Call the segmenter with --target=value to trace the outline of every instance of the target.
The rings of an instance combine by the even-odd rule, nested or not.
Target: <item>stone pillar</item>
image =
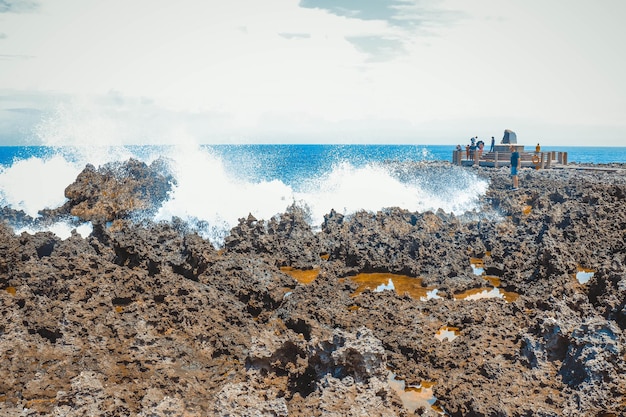
[[[498,153],[496,150],[494,153],[494,168],[498,168]]]

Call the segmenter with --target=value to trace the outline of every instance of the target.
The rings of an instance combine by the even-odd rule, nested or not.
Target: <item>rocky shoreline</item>
[[[416,213],[397,208],[344,216],[335,212],[328,213],[319,231],[308,226],[306,211],[294,206],[269,221],[243,217],[218,249],[178,221],[157,224],[138,220],[137,213],[153,211],[166,197],[172,180],[158,161],[149,166],[133,160],[96,169],[89,165],[66,190],[67,204],[43,213],[38,223],[64,218],[93,222],[93,233],[86,239],[75,233],[65,241],[49,232],[15,235],[9,224],[36,221],[5,207],[0,229],[0,414],[8,416],[179,416],[620,416],[626,412],[625,328],[626,324],[626,177],[620,173],[567,170],[521,170],[519,191],[511,191],[507,169],[467,168],[491,183],[478,211],[461,216],[440,212]],[[401,276],[430,297],[417,296],[395,284],[395,290],[380,291],[360,286],[355,277],[360,274],[384,274],[390,281]],[[405,163],[395,167],[407,175],[425,165]],[[594,272],[584,283],[575,276],[579,268]],[[426,167],[435,170],[461,169],[439,162]],[[463,296],[467,292],[497,295],[478,299]],[[446,329],[451,337],[435,337]]]

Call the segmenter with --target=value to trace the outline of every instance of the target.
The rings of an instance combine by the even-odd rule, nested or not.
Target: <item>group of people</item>
[[[519,179],[518,172],[521,167],[521,159],[520,154],[516,147],[511,145],[509,148],[511,153],[510,161],[511,169],[511,175],[513,184],[512,189],[517,191],[519,187]],[[484,142],[478,139],[478,135],[470,139],[470,144],[466,145],[466,159],[470,160],[481,159],[484,148]],[[495,145],[495,139],[492,135],[491,139],[491,143],[489,152],[493,152]],[[458,151],[462,151],[461,145],[457,145],[456,150]],[[541,146],[537,143],[536,152],[539,152]]]
[[[466,145],[465,149],[466,151],[466,159],[470,160],[481,159],[485,146],[484,141],[478,139],[478,135],[470,139],[470,144]],[[493,152],[495,144],[495,139],[492,135],[491,140],[491,144],[489,152]],[[462,151],[461,145],[457,145],[456,151]]]

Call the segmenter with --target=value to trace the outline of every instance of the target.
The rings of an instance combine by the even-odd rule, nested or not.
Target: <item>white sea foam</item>
[[[339,153],[330,151],[324,164],[309,168],[307,157],[277,154],[263,155],[248,150],[232,160],[209,148],[199,146],[197,139],[175,125],[159,135],[178,145],[169,147],[123,147],[134,134],[141,140],[145,135],[111,112],[101,114],[93,106],[60,106],[55,114],[43,119],[36,132],[43,145],[52,146],[50,155],[19,160],[0,168],[0,204],[37,217],[40,209],[60,207],[65,201],[64,190],[88,163],[98,167],[112,161],[124,161],[132,157],[149,164],[158,157],[164,158],[175,181],[167,199],[154,215],[154,221],[169,221],[176,217],[185,221],[218,246],[238,220],[251,214],[258,219],[268,220],[275,215],[282,213],[294,203],[306,208],[312,228],[319,227],[331,209],[347,216],[359,210],[375,212],[390,207],[399,207],[411,211],[442,210],[457,214],[475,209],[479,196],[486,191],[487,183],[466,170],[452,168],[444,175],[422,172],[417,167],[414,171],[398,173],[388,164],[367,161],[365,155],[356,154],[345,157],[346,148]],[[48,228],[61,236],[69,236],[71,225],[57,224]],[[292,163],[299,164],[288,176],[281,176],[283,169],[290,169]],[[423,158],[428,158],[428,151],[423,149]],[[258,174],[269,165],[274,168]],[[89,233],[84,227],[81,233]]]
[[[57,155],[48,159],[32,158],[16,161],[9,167],[0,168],[0,202],[16,210],[23,210],[26,214],[37,218],[39,210],[46,208],[54,208],[63,204],[66,200],[64,194],[65,188],[75,180],[81,169],[70,163],[61,156]]]
[[[319,178],[314,178],[304,185],[304,191],[296,193],[297,200],[308,206],[312,214],[312,221],[315,226],[321,224],[324,215],[333,210],[348,215],[359,210],[363,210],[375,212],[384,208],[398,207],[412,211],[443,210],[450,213],[461,214],[477,207],[478,197],[486,191],[487,182],[475,178],[468,183],[448,182],[443,177],[438,185],[425,188],[419,177],[414,177],[407,181],[399,179],[386,165],[372,163],[361,167],[355,167],[351,163],[344,161],[335,165],[333,169]]]
[[[83,223],[77,227],[65,221],[58,221],[46,227],[34,227],[28,226],[17,228],[15,231],[16,235],[25,232],[32,234],[43,231],[50,231],[62,239],[66,239],[70,237],[73,231],[74,231],[84,238],[90,235],[93,230],[91,223]]]
[[[191,223],[206,222],[209,226],[209,230],[202,230],[201,234],[218,244],[228,231],[238,223],[238,219],[251,214],[259,219],[268,219],[277,214],[283,212],[293,202],[293,193],[290,187],[277,180],[271,181],[250,182],[242,180],[232,173],[226,171],[221,160],[209,152],[194,146],[175,147],[168,157],[171,169],[176,181],[168,199],[157,212],[154,220],[170,220],[175,216]]]
[[[434,193],[421,187],[419,181],[404,182],[395,177],[386,166],[374,164],[357,167],[346,161],[339,162],[329,171],[318,177],[305,179],[296,190],[278,180],[266,181],[254,181],[239,179],[237,172],[227,171],[219,158],[206,151],[196,148],[192,149],[179,149],[173,155],[173,170],[177,183],[169,198],[157,215],[157,220],[168,220],[175,216],[189,221],[200,220],[205,221],[212,227],[203,233],[217,244],[241,217],[246,217],[249,213],[258,219],[268,219],[277,214],[284,212],[287,207],[294,203],[305,207],[310,214],[311,227],[321,226],[324,216],[332,210],[347,215],[363,210],[374,212],[389,207],[399,207],[414,211],[436,210],[440,208],[447,212],[461,213],[475,208],[478,196],[486,190],[486,182],[473,179],[467,184],[442,183]]]
[[[333,209],[341,214],[350,214],[359,210],[376,211],[386,207],[415,207],[419,205],[418,190],[393,178],[390,173],[381,166],[369,165],[362,167],[355,167],[347,162],[340,162],[329,172],[325,173],[322,177],[310,179],[303,187],[303,191],[296,194],[297,200],[308,206],[312,214],[312,221],[316,224],[321,224],[324,215],[328,213]]]
[[[373,163],[357,166],[348,161],[337,161],[328,172],[298,181],[297,189],[276,179],[270,180],[253,180],[246,165],[238,169],[226,168],[221,158],[210,150],[188,141],[183,145],[170,147],[163,152],[175,182],[167,200],[162,205],[152,220],[168,221],[175,217],[186,221],[206,238],[219,245],[238,220],[251,214],[258,219],[266,220],[285,211],[289,205],[296,203],[307,209],[312,227],[319,227],[325,215],[332,210],[347,215],[363,210],[375,212],[390,207],[398,207],[412,211],[438,210],[461,214],[476,207],[478,196],[486,190],[487,182],[461,170],[451,173],[447,179],[439,176],[420,178],[419,169],[415,175],[399,177],[388,165]],[[152,147],[148,153],[145,149],[134,149],[135,155],[127,148],[113,147],[109,149],[81,147],[62,148],[62,153],[46,158],[31,158],[15,162],[0,171],[0,186],[2,203],[36,217],[40,209],[57,207],[65,203],[64,190],[73,181],[87,162],[98,166],[107,162],[134,157],[149,163],[157,157]],[[69,236],[69,231],[62,226],[56,226],[60,235]]]

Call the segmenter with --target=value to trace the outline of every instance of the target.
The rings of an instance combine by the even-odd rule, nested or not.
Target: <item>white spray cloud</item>
[[[55,208],[63,204],[66,200],[64,194],[65,187],[74,181],[80,170],[67,162],[62,156],[58,155],[48,159],[32,158],[15,162],[12,166],[0,170],[0,193],[3,205],[7,205],[17,210],[23,210],[26,214],[37,218],[39,210],[46,208]]]

